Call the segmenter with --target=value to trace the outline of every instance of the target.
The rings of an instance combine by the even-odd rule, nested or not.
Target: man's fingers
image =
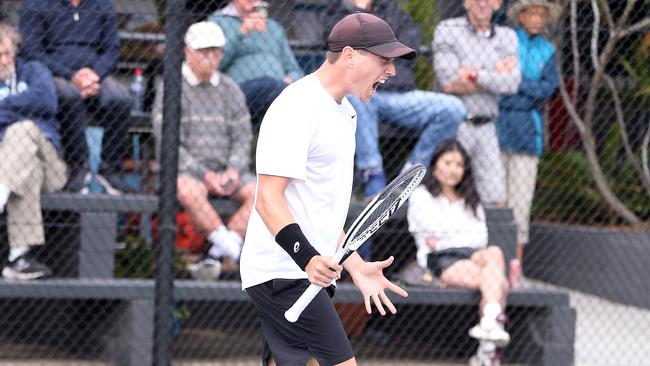
[[[370,303],[370,297],[365,297],[364,299],[366,310],[368,314],[372,314],[372,309]]]
[[[382,269],[385,268],[389,267],[393,262],[395,257],[391,256],[389,258],[383,261],[379,262],[379,264]]]
[[[408,295],[407,291],[406,291],[397,285],[389,281],[386,282],[388,282],[386,286],[388,289],[402,297],[408,297]]]
[[[379,294],[379,298],[381,299],[382,303],[386,305],[391,313],[394,314],[398,313],[397,312],[397,310],[393,303],[390,300],[386,294],[382,291]]]
[[[386,315],[386,312],[380,300],[378,295],[372,295],[371,297],[376,307],[381,315],[384,316]]]

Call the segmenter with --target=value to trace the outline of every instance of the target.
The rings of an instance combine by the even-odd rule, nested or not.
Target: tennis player
[[[386,314],[385,305],[392,314],[397,310],[385,293],[386,288],[405,298],[407,292],[386,279],[382,271],[392,263],[393,258],[378,262],[365,262],[355,252],[340,267],[332,257],[343,237],[343,230],[352,190],[355,143],[356,113],[345,96],[351,94],[365,101],[372,97],[379,86],[395,73],[394,58],[414,59],[416,52],[398,41],[389,25],[374,15],[358,13],[347,16],[337,23],[329,35],[326,59],[317,71],[289,85],[270,106],[261,125],[256,153],[257,187],[255,206],[250,218],[240,262],[242,285],[258,309],[264,339],[263,365],[304,366],[312,356],[322,365],[357,365],[351,347],[330,296],[334,293],[330,283],[340,277],[343,267],[348,270],[364,298],[368,314],[373,302],[382,316]],[[324,287],[295,323],[285,320],[284,314],[311,283]]]

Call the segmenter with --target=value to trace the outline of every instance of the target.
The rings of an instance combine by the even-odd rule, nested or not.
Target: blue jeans
[[[132,101],[126,89],[114,77],[108,76],[101,80],[99,95],[83,100],[78,90],[71,82],[62,78],[56,77],[54,79],[59,101],[59,111],[57,115],[61,125],[62,147],[65,159],[75,164],[70,169],[83,169],[88,159],[88,149],[85,141],[84,132],[85,127],[92,125],[103,127],[105,132],[103,140],[102,157],[105,164],[104,170],[111,173],[118,173],[121,169],[121,164],[127,153],[126,140],[128,136],[129,118]]]
[[[420,136],[407,161],[414,163],[419,163],[428,167],[433,154],[439,143],[444,140],[455,137],[458,127],[465,117],[466,110],[461,100],[455,96],[427,91],[414,90],[406,92],[377,92],[368,102],[364,103],[354,96],[347,96],[357,112],[356,153],[356,165],[358,169],[383,168],[383,161],[379,147],[379,122],[386,123],[420,132]]]

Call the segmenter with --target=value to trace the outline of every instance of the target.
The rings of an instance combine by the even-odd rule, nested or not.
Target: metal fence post
[[[173,337],[171,332],[172,328],[173,286],[175,272],[174,263],[174,252],[176,227],[175,214],[177,210],[176,193],[176,179],[178,168],[178,155],[181,89],[181,68],[183,56],[183,34],[185,0],[168,0],[166,10],[166,23],[165,27],[166,41],[164,60],[164,80],[162,146],[167,147],[161,150],[161,184],[159,213],[160,217],[160,241],[157,250],[156,280],[155,293],[155,305],[154,364],[158,366],[171,366]]]

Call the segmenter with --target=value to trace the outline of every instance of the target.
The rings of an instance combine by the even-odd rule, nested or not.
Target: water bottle
[[[133,103],[132,110],[135,112],[143,112],[144,110],[143,102],[144,96],[144,81],[141,68],[135,68],[133,79],[130,85],[130,89],[131,95],[133,99]]]

